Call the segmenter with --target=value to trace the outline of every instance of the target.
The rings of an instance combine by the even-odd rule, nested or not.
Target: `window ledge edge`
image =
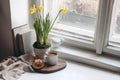
[[[89,64],[87,65],[95,66],[101,68],[102,68],[113,71],[118,72],[120,72],[120,64],[118,59],[115,59],[113,56],[112,58],[108,56],[101,55],[95,54],[95,52],[83,49],[79,49],[73,48],[66,46],[68,47],[64,46],[62,46],[53,50],[57,51],[59,53],[59,57],[75,61],[82,63]]]

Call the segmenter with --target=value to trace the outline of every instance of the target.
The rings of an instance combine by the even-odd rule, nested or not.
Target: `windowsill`
[[[45,74],[39,73],[26,73],[21,76],[18,80],[119,80],[120,78],[119,74],[112,72],[101,69],[94,67],[89,66],[87,65],[72,61],[68,60],[66,60],[67,62],[67,67],[64,69],[54,73]]]
[[[79,47],[79,49],[74,47],[68,46],[62,46],[56,49],[55,50],[59,52],[59,56],[63,58],[72,60],[83,63],[91,65],[102,68],[110,70],[117,72],[120,72],[120,61],[119,63],[120,59],[119,58],[108,56],[110,55],[99,55],[97,54],[93,51],[88,50],[84,49],[80,49]]]

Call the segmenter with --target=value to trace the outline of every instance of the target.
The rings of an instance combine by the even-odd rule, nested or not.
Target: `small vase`
[[[50,48],[44,49],[39,49],[34,47],[34,51],[36,59],[37,58],[44,59],[44,57],[46,53],[46,52],[50,50]]]
[[[35,56],[37,58],[44,59],[45,54],[50,50],[51,46],[51,44],[47,45],[49,46],[44,47],[40,47],[38,43],[36,41],[33,45]]]

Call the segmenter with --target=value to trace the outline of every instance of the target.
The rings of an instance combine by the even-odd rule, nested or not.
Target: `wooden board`
[[[66,66],[67,65],[65,61],[61,60],[58,60],[57,64],[55,66],[51,66],[46,64],[43,68],[38,70],[39,69],[34,69],[35,72],[42,73],[50,73],[58,71],[64,69]]]

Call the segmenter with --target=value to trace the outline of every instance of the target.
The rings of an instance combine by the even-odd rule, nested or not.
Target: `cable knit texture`
[[[30,67],[31,63],[31,61],[35,58],[30,54],[27,54],[23,55],[17,58],[15,57],[8,57],[8,58],[3,60],[0,64],[0,80],[17,80],[23,73],[27,72],[31,72],[32,70],[31,65]]]

